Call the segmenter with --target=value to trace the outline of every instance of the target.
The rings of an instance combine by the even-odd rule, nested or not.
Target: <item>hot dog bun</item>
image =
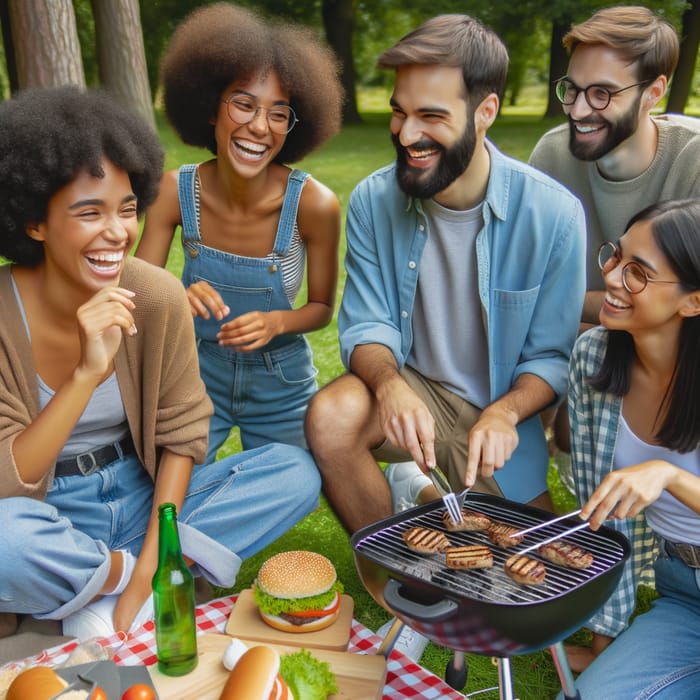
[[[218,700],[294,700],[286,685],[279,675],[280,658],[277,652],[271,648],[263,645],[253,647],[244,653],[233,668]]]
[[[67,687],[67,683],[51,669],[45,666],[36,666],[21,672],[13,681],[7,691],[6,700],[49,700]]]

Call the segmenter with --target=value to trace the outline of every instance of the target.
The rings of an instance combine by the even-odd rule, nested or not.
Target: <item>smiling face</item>
[[[70,283],[85,287],[91,294],[105,286],[118,284],[124,262],[138,235],[137,199],[132,189],[128,174],[104,159],[101,164],[105,177],[96,177],[84,170],[75,179],[56,192],[49,201],[46,221],[27,230],[28,235],[43,243],[45,255],[43,264],[48,273],[56,272]]]
[[[444,190],[465,172],[471,161],[477,144],[477,137],[474,122],[474,109],[469,109],[466,103],[461,68],[427,65],[406,65],[397,70],[394,92],[391,99],[392,115],[390,125],[392,140],[397,152],[397,176],[401,189],[411,196],[424,199],[432,197]]]
[[[563,105],[563,109],[569,120],[570,134],[570,150],[577,159],[594,162],[606,155],[635,134],[641,119],[640,107],[645,86],[637,86],[612,96],[606,109],[594,110],[586,102],[584,94],[580,91],[573,105]],[[574,84],[582,88],[592,85],[602,86],[613,92],[639,82],[635,67],[624,60],[617,50],[601,45],[585,45],[581,44],[574,51],[570,61],[567,75]]]
[[[277,105],[289,106],[289,95],[282,88],[276,73],[271,71],[254,75],[250,80],[233,82],[223,91],[215,123],[215,134],[217,145],[217,158],[226,160],[237,173],[244,177],[250,177],[259,173],[273,161],[285,143],[286,135],[273,132],[269,127],[268,118],[271,109]],[[231,118],[226,100],[233,98],[261,107],[252,120],[246,124],[240,124]]]
[[[621,257],[619,263],[603,276],[606,289],[603,305],[600,312],[600,323],[610,330],[624,330],[633,334],[642,332],[663,333],[678,332],[683,317],[682,312],[687,303],[688,295],[679,284],[667,283],[677,279],[668,261],[655,242],[650,220],[636,221],[617,243]],[[639,294],[632,294],[623,286],[622,271],[624,265],[632,261],[636,262],[648,276],[649,283]]]

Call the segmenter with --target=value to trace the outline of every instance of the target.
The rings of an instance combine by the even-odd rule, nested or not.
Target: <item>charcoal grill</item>
[[[512,580],[504,571],[504,562],[511,554],[581,523],[576,517],[559,521],[527,535],[520,545],[505,550],[493,544],[484,532],[448,532],[443,525],[444,506],[440,500],[399,513],[354,533],[351,539],[357,570],[364,585],[376,601],[401,620],[436,643],[455,650],[507,659],[512,656],[554,647],[556,664],[566,692],[572,678],[561,649],[561,641],[582,626],[607,599],[616,587],[629,554],[629,544],[623,535],[604,526],[595,532],[585,529],[568,535],[566,539],[590,551],[595,559],[592,566],[584,570],[565,568],[546,561],[547,575],[544,583],[537,586],[523,586]],[[459,571],[446,568],[444,554],[424,555],[413,552],[404,544],[402,534],[411,527],[424,527],[444,531],[452,545],[487,544],[494,554],[494,566],[489,569]],[[523,529],[551,520],[552,513],[493,496],[470,493],[464,507],[483,513],[491,519]],[[527,556],[538,557],[537,551]]]

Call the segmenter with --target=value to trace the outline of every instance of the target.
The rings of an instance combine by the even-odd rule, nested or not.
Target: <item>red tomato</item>
[[[145,684],[136,684],[127,689],[126,691],[122,696],[121,700],[156,700],[156,694],[152,687]]]
[[[90,700],[109,700],[105,692],[97,685],[90,696]]]

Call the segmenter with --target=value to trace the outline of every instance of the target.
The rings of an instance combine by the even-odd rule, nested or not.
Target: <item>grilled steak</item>
[[[423,527],[414,527],[405,531],[402,536],[405,543],[410,550],[423,554],[435,554],[443,551],[451,545],[445,534],[439,531]]]
[[[566,567],[578,569],[587,569],[593,562],[593,555],[584,549],[564,539],[560,539],[541,546],[538,551],[543,557],[556,564]]]
[[[489,568],[493,566],[493,555],[490,549],[484,545],[466,545],[468,546],[451,547],[445,548],[446,561],[447,567],[454,569],[478,569]]]
[[[514,537],[510,536],[519,531],[518,529],[505,523],[494,521],[489,527],[487,534],[493,543],[503,548],[507,548],[515,546],[523,542],[524,536]]]
[[[540,584],[544,581],[546,574],[546,567],[541,561],[519,554],[514,554],[506,560],[504,567],[507,574],[519,584],[530,585]]]
[[[463,521],[459,523],[455,523],[450,516],[446,509],[442,517],[444,526],[450,531],[484,531],[488,529],[492,523],[491,519],[487,516],[479,512],[467,509],[461,509]]]

